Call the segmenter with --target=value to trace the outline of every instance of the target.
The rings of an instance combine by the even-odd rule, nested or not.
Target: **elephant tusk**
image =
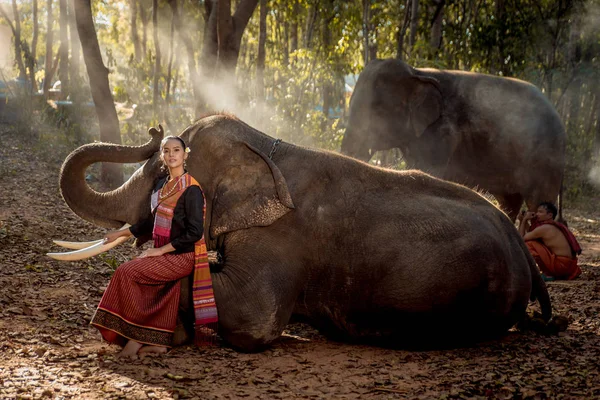
[[[92,257],[101,253],[107,251],[128,240],[130,237],[120,237],[110,243],[105,244],[103,239],[87,242],[80,242],[52,241],[58,245],[67,248],[74,249],[76,251],[55,253],[47,253],[47,256],[60,261],[76,261]],[[120,229],[125,229],[131,225],[126,224]]]
[[[70,249],[81,249],[86,248],[104,241],[102,240],[104,239],[100,239],[98,240],[86,242],[73,242],[67,241],[53,240],[53,244],[54,243],[59,246]]]
[[[106,244],[105,245],[103,240],[100,242],[86,248],[81,249],[69,252],[55,253],[47,253],[46,255],[56,260],[63,261],[74,261],[81,260],[92,257],[108,250],[128,240],[128,237],[121,237],[110,243]]]

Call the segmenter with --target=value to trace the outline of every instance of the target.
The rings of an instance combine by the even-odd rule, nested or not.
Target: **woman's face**
[[[170,169],[175,169],[183,166],[184,161],[186,160],[188,156],[183,147],[180,141],[176,139],[169,139],[164,145],[161,150],[161,158],[166,166]]]

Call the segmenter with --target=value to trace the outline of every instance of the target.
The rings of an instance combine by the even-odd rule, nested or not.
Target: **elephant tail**
[[[532,257],[528,252],[528,259],[531,273],[532,281],[532,285],[531,300],[537,299],[540,305],[542,313],[542,316],[545,322],[548,323],[552,316],[552,308],[550,299],[548,291],[545,283],[543,280],[535,262]]]

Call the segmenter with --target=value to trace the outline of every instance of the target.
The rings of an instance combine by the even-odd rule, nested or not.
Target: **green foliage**
[[[598,104],[600,72],[600,0],[447,0],[444,4],[441,48],[435,48],[430,44],[436,3],[420,1],[415,45],[410,48],[408,41],[410,25],[406,33],[404,45],[406,61],[413,66],[467,70],[523,79],[539,87],[556,107],[568,131],[567,155],[568,159],[565,181],[566,193],[572,198],[594,191],[588,179],[588,171],[599,162],[594,146],[600,146],[600,108]],[[239,108],[260,115],[258,127],[270,134],[295,143],[338,150],[343,134],[349,99],[344,80],[345,76],[360,73],[364,66],[363,10],[365,1],[270,0],[268,4],[264,92],[260,94],[256,83],[259,34],[259,12],[257,7],[241,39],[237,73]],[[93,3],[97,32],[105,62],[109,69],[114,99],[119,103],[123,143],[139,145],[147,140],[147,127],[162,122],[174,134],[194,119],[196,111],[209,111],[204,109],[194,110],[192,87],[187,50],[178,36],[174,36],[174,47],[170,49],[172,15],[168,2],[159,2],[158,22],[162,59],[158,82],[159,104],[153,104],[154,61],[156,56],[152,27],[152,3],[148,0],[137,0],[137,30],[143,54],[139,60],[135,58],[131,27],[131,1],[106,0]],[[398,48],[397,35],[405,19],[405,0],[369,1],[368,37],[370,46],[378,58],[394,57]],[[205,2],[184,2],[182,6],[180,29],[193,46],[193,63],[199,68],[204,67],[202,53],[205,28]],[[22,21],[22,37],[27,65],[34,65],[37,77],[44,66],[46,26],[46,3],[39,2],[40,34],[35,60],[30,49],[33,28],[31,3],[18,3]],[[65,129],[67,139],[76,144],[97,138],[97,130],[87,119],[77,120],[82,110],[67,111],[56,107],[52,110],[41,107],[48,121]],[[402,159],[397,153],[374,156],[374,161],[403,168]],[[36,111],[24,96],[21,101],[23,122],[27,122]],[[171,49],[174,55],[170,92],[167,96],[168,61]],[[212,78],[204,77],[197,84],[205,88]],[[58,30],[58,7],[54,7],[53,12]],[[331,110],[322,110],[327,98]],[[55,34],[54,52],[59,48]],[[86,82],[79,82],[73,86],[84,86]],[[293,48],[295,31],[297,47]]]

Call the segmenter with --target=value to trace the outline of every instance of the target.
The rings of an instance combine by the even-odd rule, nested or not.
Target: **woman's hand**
[[[123,236],[127,236],[128,237],[132,235],[128,227],[127,229],[120,230],[108,232],[105,236],[104,240],[104,244],[112,242],[118,238]]]
[[[138,258],[142,258],[153,257],[161,256],[164,254],[162,250],[162,248],[151,248],[144,250],[138,257]]]

